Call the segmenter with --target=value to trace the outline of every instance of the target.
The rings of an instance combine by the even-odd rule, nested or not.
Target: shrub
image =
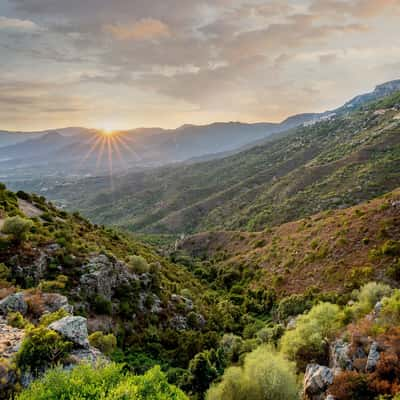
[[[302,295],[292,295],[285,298],[280,301],[276,313],[277,317],[279,321],[285,321],[289,317],[298,315],[304,312],[309,310],[312,306],[311,300]]]
[[[168,399],[179,400],[188,400],[184,393],[174,386],[168,384],[166,377],[161,371],[159,367],[155,367],[142,376],[136,376],[124,373],[121,365],[111,364],[100,366],[93,368],[88,365],[84,364],[79,365],[71,371],[65,371],[60,368],[50,370],[39,380],[34,381],[30,386],[17,397],[17,400],[75,400],[79,399],[102,400],[164,400]]]
[[[90,344],[98,349],[102,352],[108,355],[112,353],[116,349],[117,345],[117,341],[116,337],[112,334],[110,334],[104,335],[104,333],[99,331],[96,331],[89,336],[89,340]]]
[[[101,295],[97,295],[94,299],[93,303],[93,307],[96,312],[100,314],[109,315],[112,313],[112,303]]]
[[[199,393],[202,399],[203,393],[207,390],[212,382],[218,375],[217,369],[216,369],[211,360],[210,353],[209,351],[204,351],[197,354],[191,361],[189,365],[189,370],[191,374],[190,381],[191,386],[195,393]]]
[[[226,370],[220,383],[212,387],[208,392],[206,398],[208,400],[296,400],[299,398],[294,364],[289,362],[280,354],[275,352],[271,347],[265,346],[261,346],[248,355],[245,359],[243,367],[231,367]]]
[[[384,325],[388,326],[399,325],[400,323],[400,290],[398,289],[393,292],[392,296],[388,298],[384,298],[382,301],[382,308],[379,317],[379,322]]]
[[[329,347],[327,342],[341,326],[340,319],[340,308],[336,305],[328,303],[320,303],[312,308],[309,313],[301,316],[297,319],[296,326],[294,330],[287,331],[283,336],[281,340],[281,346],[282,350],[291,360],[296,361],[299,369],[304,370],[307,364],[313,362],[325,364]]]
[[[46,327],[50,325],[50,324],[63,318],[70,315],[66,310],[62,308],[52,313],[42,315],[40,319],[40,324],[41,326]]]
[[[59,334],[44,327],[38,327],[36,328],[31,328],[27,333],[17,354],[17,365],[23,370],[29,370],[35,375],[39,374],[45,369],[58,363],[63,361],[72,348],[72,344],[62,339]]]
[[[31,220],[26,219],[19,216],[11,217],[5,219],[2,229],[2,233],[12,236],[13,240],[19,243],[25,240],[27,232],[32,228],[33,224]]]
[[[5,400],[14,399],[14,395],[19,391],[18,376],[17,372],[12,364],[8,360],[0,358],[0,400]]]
[[[128,267],[129,265],[129,267],[134,273],[141,274],[149,272],[150,268],[149,264],[148,263],[145,259],[144,257],[137,255],[133,255],[129,257]]]
[[[375,397],[373,392],[369,388],[367,379],[366,375],[353,371],[345,371],[335,376],[333,383],[329,388],[329,392],[335,399],[340,400],[359,400],[372,399]]]
[[[19,312],[9,312],[7,316],[7,321],[8,325],[9,325],[16,328],[22,329],[26,326],[28,322],[24,319],[23,315]]]

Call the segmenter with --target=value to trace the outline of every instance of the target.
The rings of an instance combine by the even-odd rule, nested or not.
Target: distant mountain
[[[56,186],[48,195],[55,199],[67,201],[71,208],[78,208],[95,221],[101,223],[112,223],[134,231],[157,233],[188,233],[213,229],[233,229],[256,230],[290,221],[328,209],[347,207],[377,196],[400,186],[400,91],[375,103],[364,103],[364,107],[315,122],[273,137],[267,142],[228,157],[197,163],[172,165],[150,171],[132,172],[116,178],[115,184],[111,189],[108,178],[98,178],[91,180],[83,180],[71,186]]]

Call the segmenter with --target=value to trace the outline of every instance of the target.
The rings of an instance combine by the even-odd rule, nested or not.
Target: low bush
[[[52,313],[42,315],[40,319],[40,325],[44,327],[48,326],[52,323],[70,315],[66,310],[62,308]]]
[[[9,312],[7,316],[7,324],[11,326],[20,329],[22,329],[26,327],[28,323],[29,322],[25,320],[23,316],[20,312]]]
[[[133,255],[129,257],[129,259],[128,266],[131,271],[138,274],[141,274],[149,272],[150,268],[149,264],[148,263],[144,257],[137,255]]]
[[[116,349],[117,345],[117,341],[116,337],[112,334],[107,334],[106,336],[103,332],[97,331],[96,331],[89,336],[89,340],[90,344],[98,349],[105,354],[109,355],[110,354]]]
[[[2,233],[6,234],[11,236],[15,242],[19,243],[26,239],[27,232],[32,228],[33,224],[31,220],[26,219],[19,216],[10,217],[5,219],[2,229]]]
[[[40,379],[34,382],[16,398],[19,400],[76,400],[80,399],[101,400],[165,400],[169,399],[178,400],[188,400],[184,393],[174,386],[170,385],[159,367],[155,367],[142,376],[136,376],[124,373],[121,365],[112,363],[108,365],[93,367],[83,364],[76,367],[71,371],[65,371],[60,368],[50,370]]]
[[[369,387],[368,384],[367,375],[353,371],[345,371],[335,376],[333,383],[329,389],[329,393],[337,400],[359,400],[372,399],[375,397],[374,394]]]
[[[22,370],[26,370],[31,372],[35,375],[39,374],[47,368],[55,365],[60,362],[64,361],[66,357],[72,348],[72,344],[69,342],[62,339],[58,333],[40,326],[28,330],[16,358],[18,367]]]

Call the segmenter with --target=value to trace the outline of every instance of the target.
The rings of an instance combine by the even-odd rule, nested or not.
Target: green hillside
[[[52,198],[67,200],[70,208],[76,208],[98,223],[114,224],[135,232],[160,233],[190,233],[198,231],[225,229],[259,230],[310,215],[323,210],[347,207],[377,196],[394,189],[400,184],[400,120],[400,96],[398,93],[380,101],[329,120],[288,132],[283,136],[227,158],[202,163],[173,166],[141,173],[128,174],[115,180],[115,188],[111,192],[107,178],[97,178],[80,181],[77,185],[59,186],[49,194]]]

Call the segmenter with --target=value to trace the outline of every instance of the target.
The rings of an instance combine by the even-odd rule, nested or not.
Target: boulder
[[[45,311],[50,313],[55,312],[61,309],[63,309],[72,315],[73,311],[73,306],[68,303],[68,298],[65,296],[55,293],[43,293],[43,296],[42,294],[45,310]]]
[[[68,316],[56,321],[49,325],[49,328],[57,332],[66,339],[76,345],[80,347],[87,348],[89,347],[87,325],[87,319],[79,316]]]
[[[376,366],[379,361],[380,357],[379,347],[377,342],[374,341],[371,345],[367,360],[366,368],[366,372],[372,372],[375,370]]]
[[[91,346],[87,348],[74,349],[70,354],[69,358],[72,364],[77,364],[83,362],[88,363],[92,365],[96,365],[100,362],[108,362],[108,359],[97,349]]]
[[[304,377],[304,384],[303,382],[304,393],[306,397],[311,400],[321,400],[325,398],[325,393],[329,385],[331,385],[333,381],[334,377],[333,371],[330,368],[316,364],[308,364]]]
[[[26,314],[28,310],[28,306],[24,298],[24,294],[22,292],[18,293],[12,294],[8,296],[0,301],[0,313],[6,315],[10,312],[19,312],[23,315],[25,315]]]

